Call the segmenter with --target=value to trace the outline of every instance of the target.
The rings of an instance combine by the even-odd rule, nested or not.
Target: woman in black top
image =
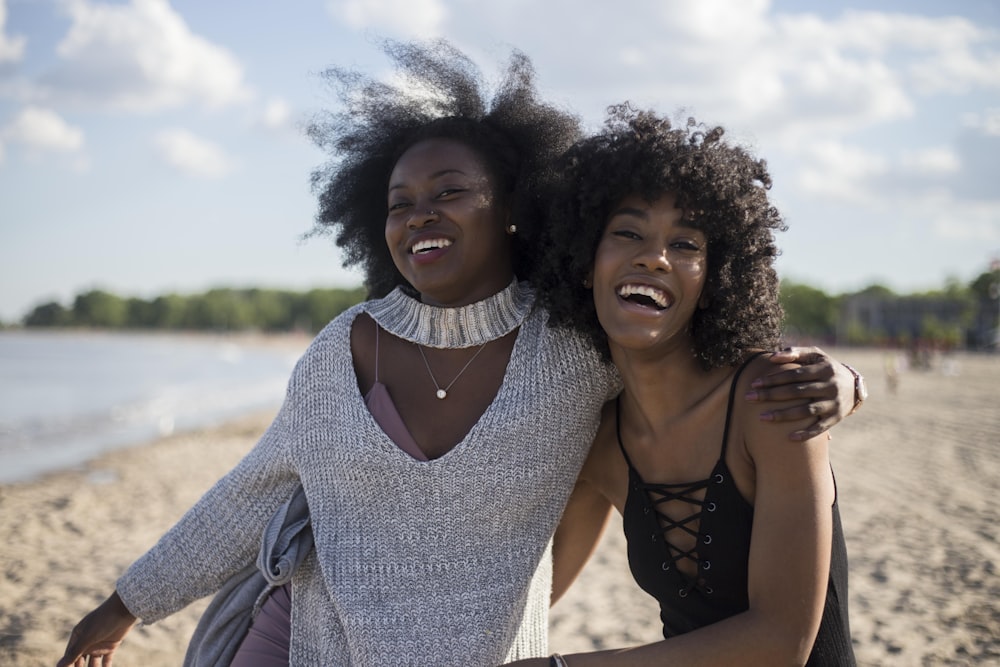
[[[567,190],[558,198],[550,229],[542,292],[555,322],[588,332],[621,370],[625,390],[606,409],[602,426],[556,538],[555,553],[590,551],[612,504],[623,514],[630,566],[637,582],[660,602],[665,641],[639,647],[552,658],[550,664],[584,667],[588,665],[854,665],[847,611],[847,564],[825,434],[789,443],[786,426],[763,419],[736,397],[756,391],[750,381],[770,366],[768,351],[778,346],[781,319],[773,231],[785,225],[767,197],[770,180],[765,163],[722,140],[722,128],[705,129],[692,121],[679,130],[650,112],[636,112],[626,105],[613,110],[604,132],[577,144],[566,157]]]

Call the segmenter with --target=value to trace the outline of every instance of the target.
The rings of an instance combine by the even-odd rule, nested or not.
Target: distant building
[[[944,296],[900,296],[881,291],[877,292],[866,292],[845,296],[841,305],[841,315],[838,327],[838,341],[855,344],[870,344],[875,343],[907,345],[918,341],[955,346],[967,344],[972,332],[974,306],[970,302],[959,298]]]

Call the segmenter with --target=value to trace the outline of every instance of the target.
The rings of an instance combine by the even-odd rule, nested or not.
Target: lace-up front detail
[[[710,498],[710,486],[721,484],[725,479],[725,472],[715,469],[710,477],[698,481],[668,484],[644,482],[635,470],[622,443],[619,419],[616,425],[618,442],[629,466],[632,490],[641,492],[643,503],[643,516],[654,514],[656,521],[648,524],[659,529],[651,531],[650,542],[654,544],[662,541],[664,557],[660,567],[663,573],[675,572],[683,583],[677,590],[679,597],[685,597],[696,587],[708,596],[714,592],[701,574],[712,568],[711,560],[704,556],[703,549],[713,543],[712,534],[701,532],[702,518],[705,513],[715,512],[718,508],[718,503]]]
[[[662,537],[666,551],[667,558],[662,564],[661,569],[666,572],[675,567],[681,576],[688,582],[679,592],[682,597],[686,596],[694,586],[701,586],[706,595],[713,592],[700,577],[693,577],[686,573],[692,567],[684,568],[681,561],[688,561],[695,571],[707,570],[711,569],[711,561],[699,558],[699,545],[710,545],[713,537],[709,534],[702,535],[699,531],[702,515],[709,508],[714,509],[717,504],[698,499],[713,481],[711,477],[694,483],[672,484],[639,484],[649,500],[649,507],[656,515],[662,530]],[[671,503],[675,506],[686,505],[691,508],[692,513],[677,520],[665,511],[665,506]],[[682,548],[680,544],[690,544],[689,548]]]
[[[673,636],[716,621],[748,608],[747,575],[753,508],[739,492],[725,460],[735,385],[745,365],[734,372],[719,457],[707,478],[679,483],[649,483],[644,480],[631,461],[622,441],[620,424],[616,424],[619,445],[629,469],[629,491],[623,514],[623,524],[628,543],[629,566],[638,585],[659,601],[665,636]]]

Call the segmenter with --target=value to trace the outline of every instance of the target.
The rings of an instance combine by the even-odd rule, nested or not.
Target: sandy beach
[[[834,353],[866,374],[873,394],[862,411],[835,430],[832,451],[850,560],[851,623],[860,665],[1000,665],[1000,529],[1000,355],[957,354],[936,360],[930,370],[904,370],[895,393],[888,390],[883,352],[842,348]],[[98,458],[80,469],[53,474],[36,481],[0,486],[0,565],[0,665],[54,665],[75,622],[110,592],[119,573],[158,538],[212,483],[241,457],[267,425],[271,414],[258,414],[221,427],[172,437]],[[658,611],[649,599],[631,583],[619,521],[613,520],[596,555],[573,588],[553,609],[551,646],[561,652],[634,644],[659,639]],[[160,623],[133,631],[114,661],[117,667],[179,665],[189,636],[204,605],[203,601]]]

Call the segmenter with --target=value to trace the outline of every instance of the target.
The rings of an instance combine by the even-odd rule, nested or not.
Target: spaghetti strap
[[[375,384],[379,384],[379,331],[380,327],[376,321],[372,320],[376,328],[375,335],[376,342],[375,351]]]
[[[726,452],[728,440],[728,434],[731,421],[737,384],[741,375],[748,365],[755,359],[766,353],[764,350],[753,354],[740,365],[734,375],[730,389],[727,406],[724,430],[722,437],[722,443],[720,459],[724,459]]]
[[[733,378],[729,393],[724,430],[722,438],[722,445],[720,458],[724,458],[726,451],[729,430],[737,383],[742,373],[751,361],[767,352],[761,351],[754,354],[745,360],[738,368]],[[620,393],[615,400],[615,421],[616,435],[619,446],[629,468],[634,470],[635,469],[625,448],[621,436],[620,403]]]
[[[626,450],[625,450],[621,436],[620,421],[620,392],[615,399],[615,419],[616,437],[621,451],[630,470],[635,470],[635,469]]]

